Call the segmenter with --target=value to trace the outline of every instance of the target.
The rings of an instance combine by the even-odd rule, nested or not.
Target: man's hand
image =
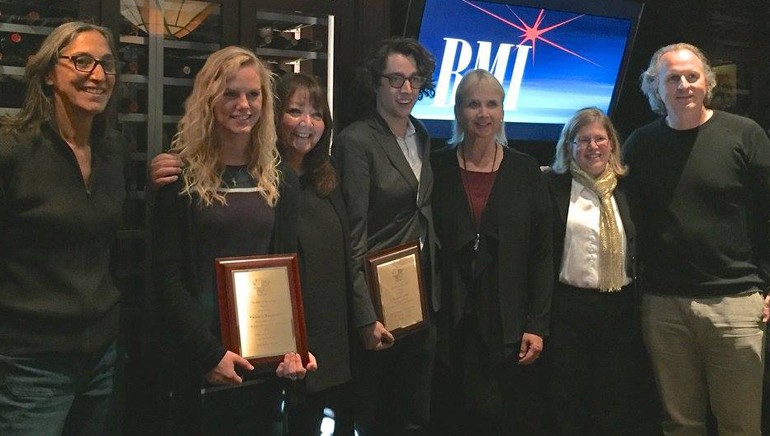
[[[216,367],[207,373],[206,376],[207,381],[213,384],[227,384],[236,385],[242,383],[242,378],[235,372],[235,367],[238,366],[250,371],[255,368],[244,358],[228,350]]]
[[[770,292],[764,299],[762,321],[766,323],[770,320]]]
[[[539,356],[543,349],[543,337],[530,333],[525,332],[522,337],[521,346],[519,354],[519,364],[526,365],[533,363]]]
[[[166,185],[176,181],[181,171],[182,162],[179,156],[175,154],[165,153],[161,153],[154,158],[151,162],[149,170],[150,185],[152,189],[156,190]]]
[[[378,321],[360,328],[359,333],[364,346],[368,350],[373,350],[378,351],[386,349],[392,346],[395,340],[394,336]]]

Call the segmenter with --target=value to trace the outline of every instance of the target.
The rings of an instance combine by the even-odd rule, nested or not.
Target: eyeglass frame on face
[[[88,54],[80,54],[78,55],[72,55],[68,56],[60,55],[58,59],[66,59],[70,61],[77,72],[78,71],[84,73],[92,74],[98,65],[101,65],[105,75],[116,75],[118,68],[118,61],[113,58],[106,58],[98,59]],[[82,69],[78,65],[78,60],[83,58],[89,58],[94,62],[90,69]],[[112,63],[112,68],[108,68],[109,63]]]
[[[571,144],[581,147],[587,147],[592,143],[596,144],[597,147],[601,147],[605,146],[609,144],[609,137],[578,137],[573,140]]]
[[[420,89],[424,85],[428,78],[418,75],[413,75],[409,77],[405,77],[400,74],[381,74],[380,77],[388,79],[388,84],[393,88],[399,89],[402,88],[406,81],[409,81],[410,85],[413,89]],[[418,81],[420,83],[414,83],[414,81]]]

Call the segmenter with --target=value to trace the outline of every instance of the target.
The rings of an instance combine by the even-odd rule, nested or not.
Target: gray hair
[[[690,51],[700,60],[703,65],[706,77],[707,85],[706,95],[704,100],[704,104],[708,105],[711,101],[716,83],[716,76],[708,60],[702,50],[692,44],[686,43],[675,43],[663,47],[659,49],[653,54],[648,67],[640,76],[641,91],[647,97],[651,110],[661,115],[666,115],[667,111],[665,105],[658,92],[659,79],[658,72],[660,60],[663,55],[670,52],[685,50]]]

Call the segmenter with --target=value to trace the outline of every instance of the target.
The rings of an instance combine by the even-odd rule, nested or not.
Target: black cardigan
[[[548,335],[552,284],[552,214],[547,188],[536,161],[530,156],[506,148],[486,208],[481,218],[480,232],[482,237],[476,264],[492,265],[484,271],[497,271],[498,313],[477,313],[483,336],[484,324],[499,324],[494,329],[500,331],[502,343],[489,344],[495,354],[509,357],[525,331],[541,336]],[[438,236],[441,243],[440,266],[443,290],[439,332],[439,343],[449,340],[447,335],[464,314],[468,294],[475,291],[469,288],[469,257],[475,238],[476,230],[463,186],[455,149],[444,149],[433,154],[432,161],[435,178],[433,197],[434,217]]]
[[[206,373],[216,366],[226,352],[219,338],[210,331],[196,299],[199,293],[194,248],[194,235],[192,217],[192,200],[187,196],[180,196],[181,180],[161,188],[153,216],[152,261],[154,287],[147,294],[145,309],[145,347],[150,353],[148,364],[156,357],[154,353],[177,354],[172,358],[177,361],[192,359],[200,375]],[[279,189],[280,196],[276,206],[271,253],[292,253],[297,251],[296,229],[298,216],[299,192],[299,182],[293,171],[282,164],[279,168],[281,175]],[[162,370],[174,372],[172,363]]]

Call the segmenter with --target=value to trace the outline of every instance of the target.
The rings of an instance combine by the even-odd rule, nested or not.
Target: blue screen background
[[[517,108],[505,111],[506,130],[510,139],[556,139],[560,126],[578,109],[588,106],[596,106],[608,112],[622,64],[624,52],[632,23],[627,19],[545,10],[540,28],[546,28],[568,20],[573,20],[543,34],[550,41],[589,60],[582,59],[540,40],[536,41],[534,51],[530,49],[526,59]],[[491,62],[495,58],[499,45],[503,43],[519,45],[524,32],[460,0],[426,0],[424,12],[418,39],[434,56],[437,64],[434,81],[438,81],[446,44],[445,37],[466,40],[472,49],[472,56],[469,66],[460,73],[475,68],[479,45],[477,41],[488,41],[492,43]],[[450,123],[453,118],[453,97],[439,105],[434,104],[433,99],[424,98],[418,102],[413,111],[413,115],[425,121],[433,137],[450,137]],[[516,15],[531,26],[536,22],[540,9],[477,1],[470,1],[474,4],[504,19],[523,27]],[[514,48],[508,61],[503,88],[508,91],[516,53]],[[517,123],[534,123],[536,126],[522,126]],[[452,69],[458,67],[456,58]],[[449,87],[456,86],[453,79]]]

